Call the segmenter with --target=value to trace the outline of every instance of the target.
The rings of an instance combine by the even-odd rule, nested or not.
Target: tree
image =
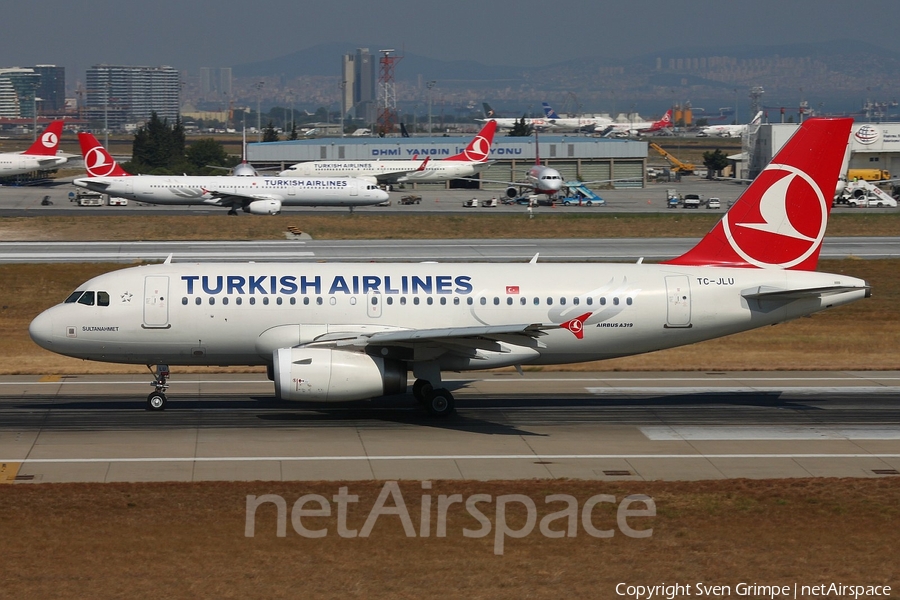
[[[275,129],[272,121],[270,120],[267,125],[263,133],[263,142],[274,142],[279,140],[279,137]]]
[[[204,170],[211,166],[227,167],[230,161],[227,153],[221,143],[212,138],[204,138],[194,142],[186,149],[186,158],[195,169],[200,170]]]
[[[297,130],[296,123],[293,123],[292,126],[289,137],[288,139],[293,141],[298,139],[298,134]]]
[[[724,168],[728,166],[729,161],[726,155],[721,150],[717,149],[713,152],[707,151],[703,153],[703,163],[707,170],[707,178],[712,179],[714,174],[719,175]]]
[[[530,137],[533,133],[533,127],[526,123],[526,118],[524,114],[521,120],[516,121],[514,126],[507,135],[510,137]]]
[[[158,172],[162,174],[181,171],[185,164],[185,134],[180,118],[176,120],[174,125],[170,126],[167,119],[160,119],[156,112],[152,112],[148,122],[136,131],[133,143],[132,159],[129,165],[130,169],[137,173]]]

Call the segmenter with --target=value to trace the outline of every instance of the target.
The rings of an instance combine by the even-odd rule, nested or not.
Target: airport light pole
[[[341,108],[340,122],[341,138],[345,137],[345,114],[346,116],[345,99],[346,87],[347,83],[346,80],[342,80],[340,84],[341,96],[340,100]]]
[[[256,84],[257,96],[257,130],[258,142],[261,142],[261,91],[264,85],[264,81],[260,81]]]
[[[38,140],[37,139],[37,102],[41,101],[43,100],[35,95],[33,99],[33,121],[34,119],[33,127],[34,141]]]
[[[429,136],[433,135],[432,134],[432,102],[433,94],[432,90],[436,83],[436,80],[429,80],[426,84],[428,91],[429,100],[428,109],[428,128]]]

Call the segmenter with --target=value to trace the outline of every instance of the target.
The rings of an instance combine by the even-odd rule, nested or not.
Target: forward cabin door
[[[671,328],[687,328],[691,327],[691,298],[689,280],[687,276],[666,276],[667,308],[667,318],[666,327]]]
[[[166,328],[170,327],[168,310],[169,300],[168,294],[169,282],[168,276],[146,276],[144,290],[143,323],[143,328]]]

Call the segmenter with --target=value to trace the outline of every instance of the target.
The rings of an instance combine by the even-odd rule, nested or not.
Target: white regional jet
[[[605,117],[570,117],[564,118],[559,116],[551,106],[547,102],[543,102],[542,105],[547,121],[553,125],[555,129],[560,131],[564,130],[575,131],[604,129],[612,123],[612,119]]]
[[[709,126],[704,128],[698,133],[698,137],[714,136],[727,137],[737,137],[745,135],[751,127],[760,125],[764,111],[759,111],[749,124],[739,125],[732,125],[726,124]]]
[[[524,120],[525,125],[531,126],[536,130],[543,131],[556,129],[556,126],[547,119],[537,118],[528,118],[523,115],[521,119],[517,118],[506,118],[494,117],[495,113],[488,103],[484,102],[483,107],[485,118],[475,120],[487,123],[491,121],[495,121],[499,129],[513,129],[520,121]]]
[[[62,119],[50,123],[37,140],[24,152],[8,153],[0,153],[0,177],[29,173],[35,171],[52,170],[66,163],[68,157],[57,155],[63,124]]]
[[[459,154],[434,161],[409,160],[311,161],[294,164],[279,174],[283,177],[296,177],[349,176],[365,179],[373,183],[438,182],[453,179],[471,177],[477,174],[489,165],[490,150],[497,126],[494,121],[489,121]]]
[[[686,255],[657,264],[542,264],[535,260],[522,264],[359,263],[166,263],[127,268],[100,275],[79,286],[65,301],[39,314],[28,329],[36,344],[59,354],[96,361],[156,365],[155,389],[146,400],[151,410],[165,407],[170,365],[267,365],[277,396],[283,400],[329,402],[348,401],[406,392],[409,371],[417,378],[411,391],[432,415],[452,413],[454,398],[441,384],[441,372],[599,360],[675,347],[787,321],[869,297],[868,282],[846,275],[815,272],[834,190],[848,147],[851,119],[809,119],[802,126],[713,229]]]
[[[670,108],[661,119],[651,122],[643,121],[621,122],[613,122],[606,125],[599,125],[594,131],[604,136],[623,137],[638,136],[659,131],[673,127],[672,118],[672,111]]]
[[[167,205],[206,205],[230,207],[229,214],[237,214],[237,208],[252,214],[278,214],[283,206],[344,206],[351,207],[377,204],[388,199],[390,195],[369,181],[344,177],[283,178],[270,176],[132,176],[123,170],[91,133],[78,133],[88,177],[74,180],[74,185],[115,196],[152,204]]]

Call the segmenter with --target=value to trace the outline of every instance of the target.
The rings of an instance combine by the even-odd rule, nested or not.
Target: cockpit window
[[[80,290],[72,293],[65,301],[65,303],[73,303],[77,301],[84,292]]]
[[[98,291],[97,294],[97,302],[98,306],[109,306],[110,297],[108,293],[104,291]]]
[[[92,291],[84,292],[77,302],[84,305],[93,306],[95,302],[95,293]]]

